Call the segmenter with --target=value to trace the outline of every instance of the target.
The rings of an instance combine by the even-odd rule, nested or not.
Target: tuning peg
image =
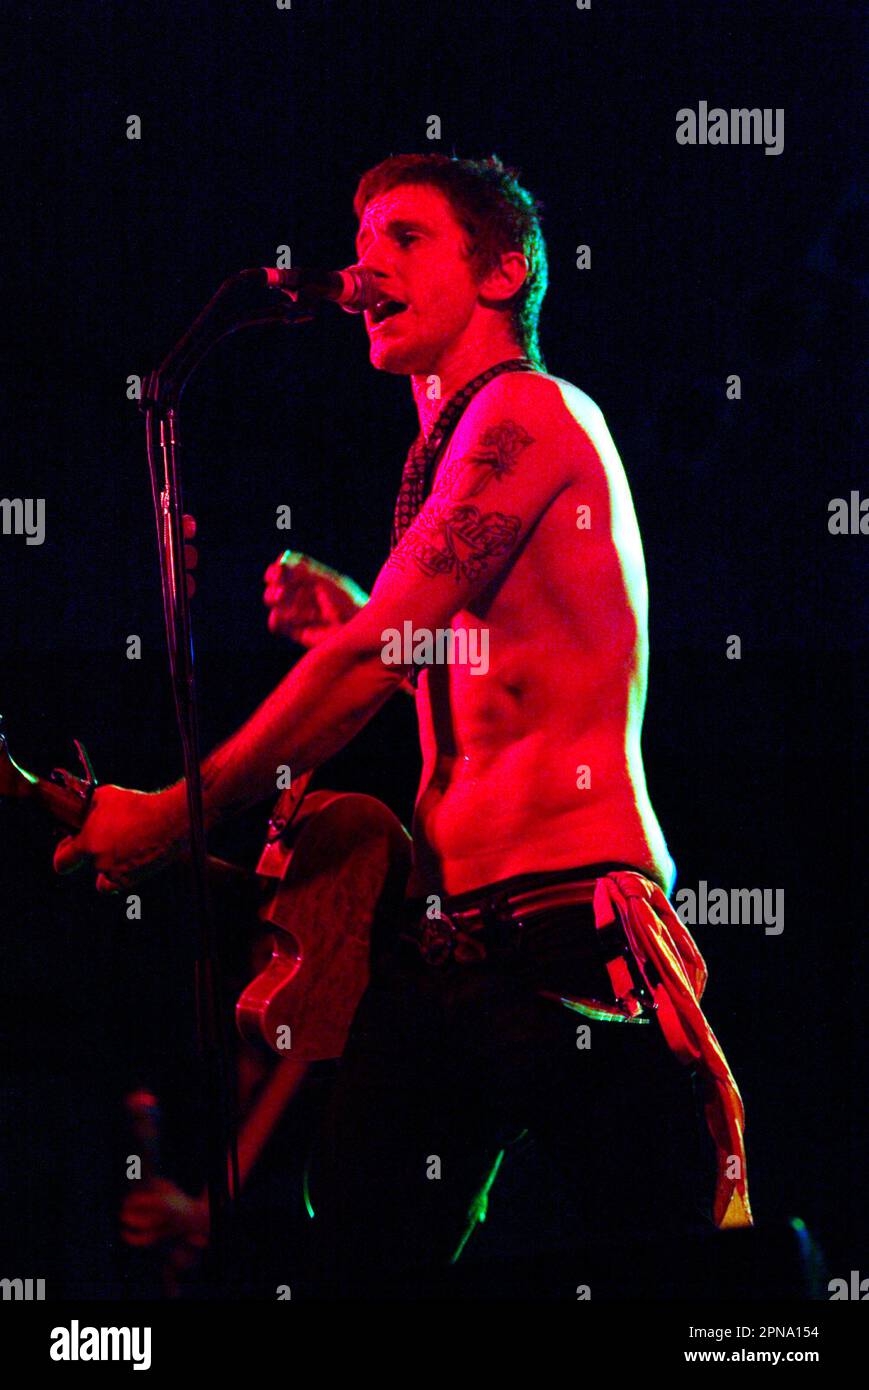
[[[61,785],[81,798],[85,805],[89,805],[95,790],[98,785],[90,758],[84,745],[78,740],[73,740],[84,776],[80,777],[73,774],[62,768],[54,768],[50,775],[52,780]]]
[[[73,741],[82,767],[85,775],[83,781],[94,790],[98,784],[90,758],[84,745],[79,741],[75,739]]]

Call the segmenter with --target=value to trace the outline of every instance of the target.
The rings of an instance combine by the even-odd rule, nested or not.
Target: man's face
[[[365,208],[357,239],[358,262],[374,273],[386,299],[406,306],[402,311],[381,319],[378,309],[364,313],[370,344],[370,361],[378,369],[400,374],[425,374],[438,368],[444,353],[458,343],[477,306],[478,288],[466,253],[467,235],[459,224],[448,200],[438,189],[424,185],[402,185],[371,200]]]

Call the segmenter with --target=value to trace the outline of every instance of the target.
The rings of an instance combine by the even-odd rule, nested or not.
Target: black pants
[[[475,1217],[488,1187],[488,1243],[499,1228],[515,1243],[516,1212],[498,1208],[509,1165],[532,1144],[540,1157],[547,1204],[556,1206],[564,1242],[710,1229],[714,1155],[700,1111],[692,1072],[675,1060],[656,1021],[644,1024],[595,1021],[537,994],[540,988],[612,1001],[613,993],[599,953],[591,903],[560,910],[525,927],[517,950],[473,963],[426,964],[412,943],[397,942],[381,957],[356,1016],[309,1169],[315,1293],[365,1296],[415,1270],[473,1258]],[[524,887],[559,877],[550,873],[508,881]],[[524,1224],[533,1245],[535,1224],[533,1191]],[[468,905],[475,893],[444,901],[443,910]]]

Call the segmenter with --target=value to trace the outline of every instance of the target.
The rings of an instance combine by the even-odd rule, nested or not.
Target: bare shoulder
[[[613,440],[601,407],[589,395],[576,385],[562,378],[547,375],[542,378],[548,385],[551,392],[557,392],[557,400],[553,399],[552,409],[559,419],[562,429],[581,438],[580,449],[588,456],[590,444],[593,453],[605,466],[619,461]]]
[[[503,374],[490,382],[474,397],[460,423],[471,433],[504,424],[520,428],[572,470],[595,465],[607,467],[620,462],[602,411],[595,401],[577,386],[561,378],[542,372],[516,372]]]

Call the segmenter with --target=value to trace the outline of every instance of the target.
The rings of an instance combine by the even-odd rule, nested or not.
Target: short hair
[[[507,251],[521,251],[527,259],[528,271],[524,284],[508,302],[513,332],[525,355],[541,370],[546,370],[538,344],[538,323],[541,305],[548,283],[548,261],[541,225],[542,206],[519,182],[519,171],[503,164],[496,154],[476,161],[438,153],[391,156],[361,175],[352,206],[359,222],[369,201],[402,184],[435,186],[448,200],[457,219],[469,237],[468,251],[479,279],[496,267],[500,255]]]

